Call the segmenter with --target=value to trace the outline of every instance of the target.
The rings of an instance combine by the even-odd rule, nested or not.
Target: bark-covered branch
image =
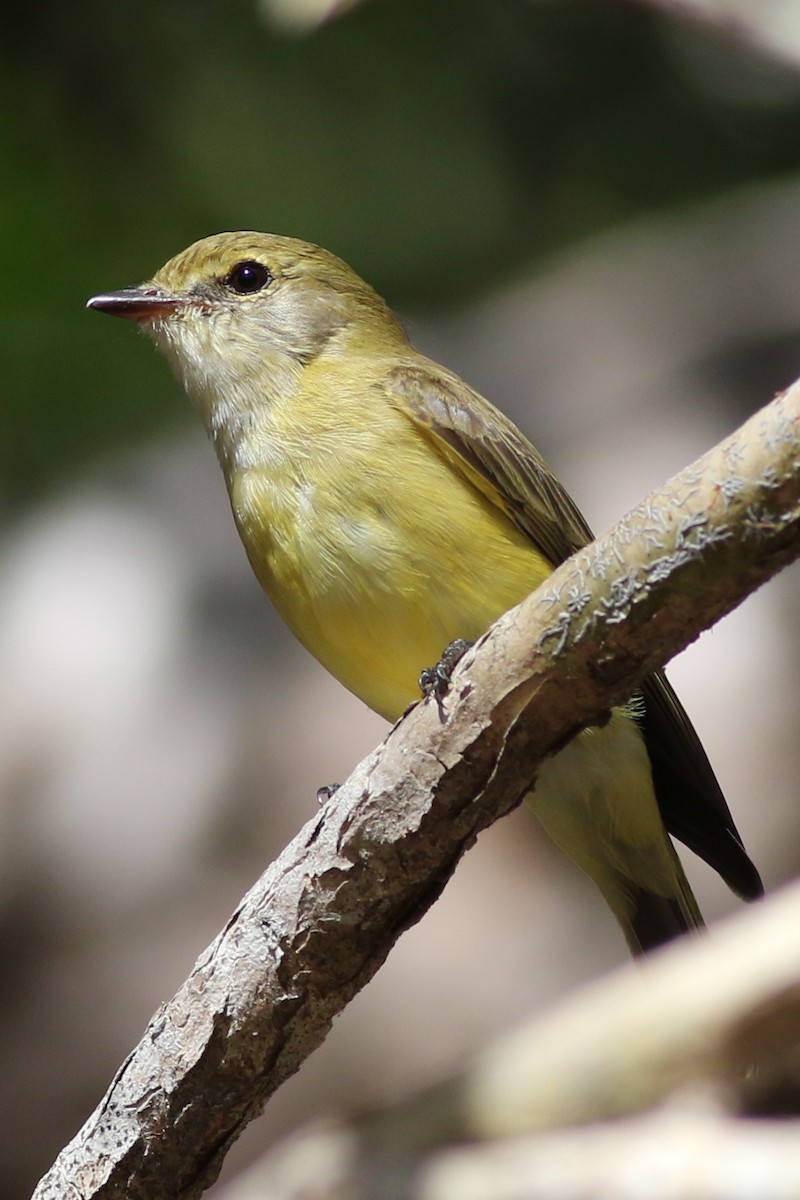
[[[398,936],[428,908],[479,831],[517,804],[530,785],[536,764],[587,723],[601,721],[612,705],[625,700],[645,675],[660,665],[800,552],[800,385],[796,385],[733,436],[640,505],[613,530],[565,563],[539,591],[501,619],[458,668],[448,697],[415,707],[266,871],[201,958],[176,997],[158,1011],[97,1109],[36,1190],[37,1200],[68,1197],[170,1200],[197,1195],[212,1182],[232,1141],[325,1036],[333,1018],[378,969]]]

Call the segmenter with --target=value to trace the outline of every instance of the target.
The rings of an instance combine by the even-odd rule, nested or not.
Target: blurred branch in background
[[[289,34],[308,34],[325,22],[342,16],[365,0],[258,0],[258,7],[263,13],[267,24]]]
[[[651,672],[800,552],[800,382],[554,573],[542,588],[498,621],[456,669],[448,696],[415,707],[253,887],[172,1001],[158,1011],[139,1046],[127,1057],[100,1106],[37,1188],[38,1200],[57,1200],[79,1187],[83,1197],[192,1197],[213,1183],[229,1147],[273,1093],[322,1041],[334,1017],[376,972],[401,932],[426,912],[479,832],[522,800],[537,764],[578,730],[603,718]],[[502,1112],[517,1111],[520,1088],[527,1098],[523,1129],[531,1127],[530,1111],[545,1110],[544,1124],[596,1114],[571,1071],[551,1072],[549,1092],[530,1082],[513,1053],[474,1090],[484,1120],[503,1121]],[[590,1070],[590,1089],[613,1098],[614,1114],[630,1111],[632,1084],[622,1090]],[[708,1031],[708,998],[702,985],[691,1015],[694,1054]],[[727,989],[724,1013],[751,996],[750,976],[735,959],[744,981]],[[550,1065],[543,1048],[562,1056],[561,1040],[547,1034],[526,1060]],[[615,1007],[614,1017],[634,1031],[642,1018]],[[680,1077],[680,1061],[669,1044],[660,1056]],[[585,1044],[566,1016],[566,1046]],[[637,1095],[650,1103],[654,1087],[644,1079]],[[677,1005],[674,993],[658,999],[665,1013]]]
[[[643,5],[652,4],[673,15],[682,10],[690,15],[694,14],[744,39],[750,39],[777,56],[796,61],[800,60],[800,20],[795,0],[676,0],[639,0]]]
[[[796,59],[800,58],[800,17],[794,0],[634,0],[640,8],[662,11],[669,17],[695,17],[723,30],[754,41],[776,55]],[[256,0],[268,22],[290,33],[309,33],[323,23],[344,15],[360,4],[373,3],[377,0]],[[527,0],[532,4],[552,3],[552,0]]]
[[[641,971],[625,970],[581,990],[559,1006],[487,1047],[457,1079],[358,1121],[319,1123],[288,1138],[218,1193],[220,1200],[336,1200],[346,1196],[375,1200],[582,1200],[601,1195],[621,1200],[786,1200],[800,1192],[800,1060],[790,1032],[800,1024],[800,887],[796,887],[730,920],[710,937],[681,942],[641,963]],[[779,1122],[753,1119],[780,1115]]]

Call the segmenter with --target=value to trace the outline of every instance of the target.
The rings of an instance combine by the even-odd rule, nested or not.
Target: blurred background
[[[338,11],[318,0],[165,0],[63,7],[47,1],[0,13],[0,213],[2,393],[0,575],[0,994],[0,1200],[25,1196],[92,1109],[159,1002],[170,996],[255,877],[315,810],[318,785],[343,779],[386,729],[290,640],[249,574],[213,455],[166,366],[131,327],[83,311],[88,295],[140,281],[193,239],[226,229],[266,229],[320,242],[350,261],[401,313],[417,346],[454,368],[510,414],[541,448],[599,531],[800,375],[800,14],[795,0],[699,0],[682,6],[593,0],[385,0]],[[523,812],[485,833],[431,913],[403,938],[376,979],[337,1022],[327,1042],[249,1130],[229,1160],[223,1180],[285,1129],[308,1117],[393,1099],[451,1069],[496,1032],[627,958],[621,936],[591,887],[545,842]],[[800,870],[799,571],[788,570],[674,663],[670,674],[699,728],[749,849],[772,889]],[[710,921],[738,907],[710,870],[687,864]]]

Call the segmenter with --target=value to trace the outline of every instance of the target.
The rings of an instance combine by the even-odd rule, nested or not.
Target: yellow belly
[[[419,695],[418,679],[422,669],[436,662],[447,644],[455,638],[477,639],[497,617],[534,589],[551,571],[550,565],[502,512],[452,473],[452,468],[430,455],[421,468],[423,485],[409,489],[393,469],[380,483],[343,471],[337,479],[328,473],[318,483],[308,479],[292,494],[277,491],[275,479],[259,468],[239,475],[232,490],[234,512],[254,570],[282,617],[309,651],[352,692],[387,719],[396,720]]]

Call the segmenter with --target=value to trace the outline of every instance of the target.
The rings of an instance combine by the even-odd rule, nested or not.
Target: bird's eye
[[[238,294],[247,295],[255,293],[262,290],[273,280],[273,276],[267,267],[261,263],[251,260],[247,260],[236,264],[224,279],[225,286]]]

